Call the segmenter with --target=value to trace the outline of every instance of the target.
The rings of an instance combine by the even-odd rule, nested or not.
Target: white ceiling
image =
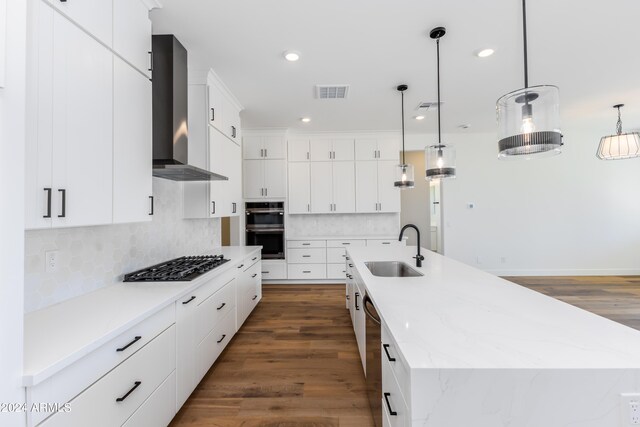
[[[498,97],[523,86],[521,7],[520,0],[321,0],[162,0],[163,8],[152,12],[154,34],[174,33],[189,51],[190,68],[213,68],[245,107],[242,117],[244,128],[281,127],[313,131],[386,130],[400,129],[400,96],[395,89],[397,84],[406,83],[407,132],[433,132],[436,128],[436,113],[431,111],[421,123],[412,119],[419,101],[436,101],[435,42],[428,37],[429,30],[440,25],[447,27],[447,35],[441,40],[441,63],[443,114],[443,132],[462,132],[457,125],[470,124],[469,132],[493,131],[495,127],[495,102]],[[640,129],[640,28],[640,0],[529,0],[528,5],[530,84],[553,84],[560,87],[562,121],[566,123],[598,124],[597,128],[615,130],[615,112],[610,106],[624,102],[623,118],[626,129]],[[351,84],[348,100],[318,100],[313,97],[315,84]],[[282,52],[289,49],[299,51],[302,58],[294,64],[284,60]],[[489,46],[497,51],[491,58],[479,59],[473,53]],[[312,123],[304,124],[298,120],[304,116],[312,117]]]

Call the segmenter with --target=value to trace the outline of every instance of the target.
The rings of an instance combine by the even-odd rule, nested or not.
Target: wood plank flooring
[[[174,419],[171,426],[313,427],[334,427],[343,426],[364,427],[373,426],[366,395],[365,380],[349,315],[345,307],[344,285],[270,285],[263,285],[263,299]]]

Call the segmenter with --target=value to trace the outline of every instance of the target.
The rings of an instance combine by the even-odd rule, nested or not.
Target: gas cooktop
[[[142,282],[165,281],[190,281],[203,274],[229,261],[229,259],[225,259],[223,255],[206,255],[202,256],[187,256],[178,258],[130,273],[124,276],[124,282]]]

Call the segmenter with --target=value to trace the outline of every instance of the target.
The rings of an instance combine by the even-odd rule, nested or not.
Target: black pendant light
[[[524,158],[541,155],[552,155],[559,154],[563,144],[559,116],[559,91],[556,86],[548,85],[542,85],[529,87],[528,73],[526,10],[526,0],[522,1],[524,60],[524,88],[509,93],[499,98],[496,104],[498,125],[498,132],[499,158],[517,157]]]
[[[440,40],[446,33],[445,27],[436,27],[430,33],[430,37],[436,40],[437,52],[437,85],[438,119],[438,144],[426,147],[425,152],[426,178],[428,181],[446,178],[455,178],[456,174],[455,159],[455,150],[452,146],[443,144],[441,137],[441,108],[442,106],[440,96],[440,51],[439,46]]]
[[[404,92],[408,89],[407,85],[403,84],[396,87],[401,94],[401,112],[402,134],[402,158],[401,163],[396,168],[394,186],[400,189],[407,189],[414,188],[415,184],[414,177],[414,170],[413,165],[407,164],[405,160],[405,137],[404,114]]]

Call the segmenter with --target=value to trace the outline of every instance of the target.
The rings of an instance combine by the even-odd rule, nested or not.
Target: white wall
[[[24,189],[23,185],[25,138],[25,73],[26,31],[26,1],[6,1],[6,16],[4,10],[0,10],[0,21],[6,18],[6,50],[5,87],[0,89],[0,267],[0,342],[2,346],[0,353],[0,403],[24,403],[24,390],[21,386],[23,351],[23,305],[24,221]],[[17,412],[12,413],[0,412],[0,425],[13,426],[25,425],[25,414]],[[5,34],[0,34],[0,38],[4,38]]]
[[[412,223],[418,227],[421,233],[421,246],[427,248],[431,248],[431,241],[430,230],[431,226],[430,207],[431,209],[429,183],[424,178],[424,151],[409,151],[405,153],[406,162],[414,166],[414,175],[415,187],[411,189],[399,190],[401,195],[401,212],[400,217],[401,225]],[[412,230],[408,230],[406,234],[408,238],[407,245],[417,245],[417,234]]]
[[[214,248],[220,246],[220,219],[182,219],[182,183],[158,178],[153,178],[154,216],[152,222],[62,229],[34,230],[26,231],[25,290],[25,311],[30,312],[100,288],[122,282],[123,274],[180,256],[215,252]],[[45,251],[59,250],[57,271],[49,274],[45,270]]]
[[[442,140],[457,147],[457,179],[443,182],[443,214],[445,255],[499,275],[563,275],[640,274],[640,159],[605,162],[597,159],[595,153],[601,136],[610,132],[611,123],[582,128],[578,122],[564,129],[565,143],[562,155],[543,159],[507,161],[497,159],[497,144],[495,134],[445,134]],[[436,141],[434,135],[410,135],[408,147],[421,148]],[[467,203],[474,203],[476,208],[468,209]]]

